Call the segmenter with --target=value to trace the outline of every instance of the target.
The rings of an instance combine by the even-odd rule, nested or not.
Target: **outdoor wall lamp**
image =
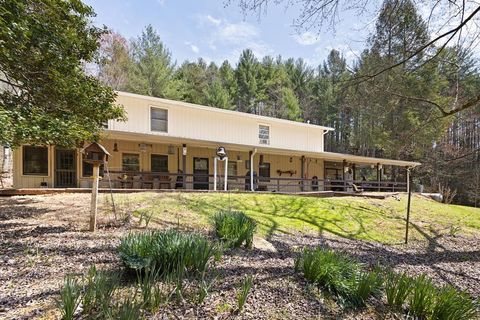
[[[173,155],[175,153],[174,148],[174,146],[173,145],[169,145],[168,148],[167,153],[171,155]]]
[[[114,152],[118,152],[118,144],[116,141],[114,144],[113,150]]]

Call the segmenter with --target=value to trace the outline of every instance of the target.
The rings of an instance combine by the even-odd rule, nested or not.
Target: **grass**
[[[139,271],[155,269],[161,277],[168,277],[173,274],[178,276],[186,271],[197,273],[203,273],[207,268],[210,259],[218,254],[218,248],[216,244],[211,242],[201,235],[196,233],[184,233],[173,229],[165,231],[148,231],[141,233],[132,233],[122,238],[118,250],[120,256],[126,267],[131,270]]]
[[[238,312],[242,311],[248,297],[250,291],[253,284],[253,276],[251,275],[246,275],[243,280],[237,294],[237,308]]]
[[[384,200],[355,197],[329,198],[321,198],[268,194],[245,194],[241,193],[219,194],[205,194],[187,193],[169,194],[142,193],[138,194],[115,195],[119,207],[137,205],[152,211],[152,223],[160,223],[169,225],[176,224],[193,228],[208,228],[210,219],[220,210],[242,211],[257,222],[259,235],[268,236],[276,232],[297,232],[321,234],[325,233],[334,234],[342,237],[376,241],[389,244],[402,242],[404,236],[405,220],[406,196],[402,196],[400,201],[390,198]],[[415,195],[412,200],[410,240],[424,240],[443,234],[448,235],[454,227],[456,235],[478,234],[480,229],[480,209],[454,205],[446,205]]]
[[[350,258],[346,255],[329,249],[318,247],[314,249],[306,248],[295,258],[294,267],[297,272],[301,272],[308,281],[320,287],[326,291],[343,299],[347,299],[356,290],[353,288],[354,283],[361,271],[361,265]]]
[[[237,248],[245,244],[245,247],[252,248],[253,242],[253,237],[257,226],[255,221],[244,213],[240,211],[220,211],[213,216],[212,223],[214,231],[217,237],[225,243],[227,247],[233,247]]]
[[[75,313],[80,303],[81,299],[81,287],[77,279],[69,275],[65,277],[63,286],[60,291],[60,298],[57,302],[57,305],[60,310],[62,315],[62,319],[67,320],[75,319],[74,318]]]

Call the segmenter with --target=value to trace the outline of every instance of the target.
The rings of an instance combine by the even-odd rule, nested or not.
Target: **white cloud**
[[[197,53],[199,53],[200,50],[198,46],[190,42],[185,42],[185,45],[189,46],[192,51],[192,52]]]
[[[221,19],[219,19],[215,18],[210,15],[207,15],[206,18],[209,22],[217,26],[220,25],[221,21]]]
[[[208,14],[198,14],[196,18],[200,25],[204,25],[206,24],[215,26],[219,26],[222,22],[222,19],[220,18],[216,18]]]
[[[165,1],[167,0],[156,0],[156,1],[160,6],[164,6],[165,5]]]
[[[244,22],[236,23],[231,23],[225,22],[216,34],[221,40],[228,41],[234,43],[243,43],[250,40],[250,39],[255,38],[259,35],[258,29],[252,25]]]
[[[301,45],[306,46],[312,45],[318,43],[320,40],[318,36],[314,33],[310,31],[307,31],[300,34],[295,34],[293,37],[296,42]]]
[[[216,52],[211,58],[219,62],[221,62],[226,59],[233,63],[237,61],[240,54],[244,49],[251,49],[258,59],[273,53],[272,48],[260,38],[260,30],[252,24],[243,21],[239,22],[231,22],[222,18],[212,16],[208,14],[197,15],[197,20],[199,23],[199,27],[203,28],[208,32],[204,41],[208,49],[204,54]],[[191,50],[195,52],[190,43]]]

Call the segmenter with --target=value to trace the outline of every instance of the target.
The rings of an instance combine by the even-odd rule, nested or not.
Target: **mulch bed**
[[[343,311],[306,284],[293,270],[293,259],[296,250],[304,246],[324,245],[347,252],[362,262],[373,266],[379,263],[410,274],[426,273],[439,284],[449,283],[476,296],[480,295],[480,237],[464,237],[442,236],[407,245],[388,245],[324,235],[297,235],[275,234],[268,240],[271,245],[268,249],[261,246],[249,251],[239,249],[227,252],[215,266],[218,276],[203,304],[198,305],[188,300],[183,303],[172,303],[155,318],[166,318],[195,319],[199,318],[282,319],[338,318],[353,319],[383,318],[388,316],[372,308],[362,311]],[[115,250],[121,235],[130,231],[124,227],[107,227],[111,217],[101,216],[98,222],[106,227],[93,234],[84,230],[88,223],[88,195],[66,195],[0,198],[0,289],[0,319],[58,318],[59,314],[54,303],[64,276],[69,273],[84,274],[92,263],[101,269],[122,269]],[[245,274],[253,274],[254,285],[244,310],[239,316],[232,313],[236,306],[235,291]]]

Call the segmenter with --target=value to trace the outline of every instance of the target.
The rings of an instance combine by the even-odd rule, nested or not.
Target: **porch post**
[[[343,191],[347,191],[346,180],[346,174],[345,170],[346,166],[346,160],[343,160],[342,165],[342,170],[343,182],[344,188],[343,186]]]
[[[225,163],[224,180],[224,191],[227,191],[228,181],[228,157],[225,157]]]
[[[381,182],[380,163],[377,163],[377,183],[378,191],[381,191],[380,184]]]
[[[186,144],[183,144],[182,149],[182,163],[183,177],[182,181],[183,185],[183,189],[186,189],[186,160],[187,148]]]
[[[214,157],[214,191],[217,191],[217,164],[218,158],[216,157]]]
[[[254,188],[254,155],[256,154],[257,150],[258,149],[253,149],[255,150],[250,153],[250,187],[251,191],[255,191]]]
[[[301,159],[301,191],[304,191],[304,183],[305,167],[305,156],[302,156]]]

